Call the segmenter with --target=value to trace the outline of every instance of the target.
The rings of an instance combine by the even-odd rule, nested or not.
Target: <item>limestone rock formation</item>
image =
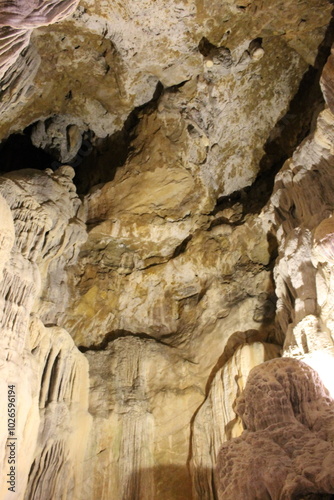
[[[303,498],[334,493],[334,478],[329,465],[333,459],[333,403],[314,371],[287,359],[266,363],[253,370],[248,380],[248,384],[238,405],[238,412],[242,419],[246,430],[241,437],[223,445],[218,459],[217,472],[218,498],[231,499],[241,495],[245,498]],[[284,355],[300,358],[317,370],[326,386],[333,395],[332,369],[334,354],[331,306],[332,260],[331,249],[333,232],[331,190],[331,166],[333,159],[333,116],[330,109],[325,109],[319,116],[312,135],[308,137],[277,175],[271,200],[264,212],[272,224],[278,243],[278,256],[275,267],[275,277],[277,300],[277,318],[282,330],[285,334]],[[328,81],[328,62],[323,75],[323,81]],[[284,401],[290,400],[293,408],[285,408]],[[326,100],[330,103],[330,97],[323,82]],[[275,479],[269,472],[275,468]]]
[[[68,333],[60,327],[45,327],[39,318],[43,318],[46,324],[55,323],[42,313],[45,303],[49,314],[55,308],[57,315],[67,299],[62,294],[61,282],[64,277],[64,264],[75,258],[76,250],[85,237],[85,230],[76,215],[81,204],[71,184],[72,168],[63,168],[55,172],[23,171],[0,178],[0,190],[3,195],[2,204],[1,250],[3,270],[0,284],[1,294],[1,392],[2,396],[1,445],[1,467],[3,471],[0,488],[2,498],[10,498],[14,491],[9,491],[7,481],[10,438],[7,401],[8,386],[15,386],[15,437],[17,444],[15,456],[15,492],[18,498],[44,498],[54,494],[56,498],[66,493],[70,497],[75,498],[81,488],[82,467],[77,467],[78,460],[82,459],[86,445],[85,437],[89,429],[90,419],[88,413],[88,368],[86,359],[78,350]]]
[[[34,145],[50,153],[61,163],[68,163],[75,158],[82,144],[82,135],[78,126],[74,123],[69,123],[70,118],[65,116],[61,117],[56,116],[44,121],[40,121],[35,124],[31,133],[31,140]]]
[[[15,386],[17,419],[16,499],[21,500],[218,500],[213,477],[217,458],[227,454],[232,473],[229,484],[220,462],[219,496],[247,499],[258,490],[258,499],[332,494],[332,476],[327,464],[332,460],[333,404],[315,372],[294,357],[316,368],[329,390],[331,382],[321,370],[333,362],[333,168],[332,56],[321,71],[331,47],[331,4],[326,0],[247,2],[207,0],[192,2],[84,0],[0,2],[0,140],[0,304],[1,344],[0,498],[13,498],[5,479],[8,472],[7,384]],[[17,161],[13,150],[3,166],[1,152],[10,133],[17,132],[29,144],[27,157]],[[239,482],[260,441],[256,487]],[[277,483],[260,467],[268,456],[277,471]],[[29,148],[43,148],[45,164],[29,157]],[[246,452],[235,461],[235,446]],[[282,446],[273,456],[274,441]],[[242,420],[248,427],[241,438]],[[283,353],[286,359],[270,361]]]
[[[272,344],[265,344],[257,342],[240,346],[232,357],[223,364],[225,360],[221,361],[222,368],[218,370],[211,384],[208,396],[196,415],[193,423],[192,454],[193,499],[203,500],[215,498],[214,472],[216,465],[219,450],[224,443],[242,432],[242,423],[240,418],[235,412],[235,403],[237,396],[243,393],[250,368],[261,364],[267,360],[279,356],[279,347]]]
[[[1,81],[0,92],[1,103],[0,108],[2,113],[9,110],[19,103],[26,103],[33,91],[33,80],[36,75],[40,61],[40,57],[33,49],[28,47],[33,28],[50,24],[66,18],[77,6],[78,0],[3,0],[0,4],[0,77]]]
[[[330,253],[331,244],[333,207],[331,194],[332,186],[331,166],[334,160],[332,145],[334,117],[329,109],[325,109],[319,116],[313,133],[297,150],[291,159],[284,166],[277,176],[267,216],[275,221],[275,233],[279,242],[275,273],[277,301],[277,319],[283,332],[285,332],[284,352],[286,356],[293,356],[304,360],[318,370],[323,370],[327,387],[333,392],[332,378],[327,369],[334,357],[334,341],[332,315],[332,261]]]
[[[331,54],[329,57],[323,71],[321,79],[321,84],[324,95],[327,103],[332,113],[334,111],[333,92],[333,75],[334,69],[333,67],[334,63],[333,48]]]
[[[177,499],[188,498],[191,491],[191,483],[189,473],[186,466],[189,442],[189,423],[193,413],[202,401],[203,395],[199,387],[197,368],[196,364],[182,357],[178,351],[166,345],[158,343],[152,339],[129,334],[121,336],[109,343],[105,350],[101,351],[90,350],[86,352],[90,367],[91,392],[90,409],[94,422],[89,438],[87,459],[84,471],[85,481],[83,487],[83,496],[89,498],[122,498],[126,499],[141,498],[147,499],[158,498],[166,500],[171,497]]]
[[[320,495],[334,494],[334,476],[332,465],[334,458],[334,401],[329,395],[316,372],[298,360],[286,358],[265,362],[251,371],[243,395],[238,401],[237,410],[246,429],[241,436],[223,445],[218,456],[216,478],[218,500],[228,500],[242,497],[246,500],[307,498],[313,494]]]

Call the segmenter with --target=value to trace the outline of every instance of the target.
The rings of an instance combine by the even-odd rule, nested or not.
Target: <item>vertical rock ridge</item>
[[[331,295],[332,285],[332,264],[330,255],[333,211],[332,193],[333,185],[331,171],[334,164],[332,145],[334,134],[334,118],[329,108],[319,113],[314,133],[305,140],[277,176],[268,213],[274,216],[276,237],[279,241],[278,258],[275,268],[276,293],[278,297],[277,306],[277,318],[282,330],[286,332],[284,355],[298,357],[320,371],[322,356],[324,365],[334,358],[334,341],[332,321],[332,313],[333,307]],[[325,375],[328,388],[333,390],[329,375]]]
[[[238,400],[236,409],[246,429],[240,437],[224,444],[219,454],[216,473],[218,498],[226,500],[239,497],[251,500],[258,498],[278,499],[305,498],[330,498],[334,493],[334,478],[331,466],[334,456],[333,438],[334,420],[334,404],[328,390],[333,394],[332,371],[334,355],[334,340],[332,326],[332,227],[333,203],[332,199],[333,135],[334,116],[331,111],[330,57],[322,76],[322,87],[329,107],[320,112],[311,135],[307,137],[283,167],[276,177],[273,193],[264,213],[272,223],[271,230],[278,241],[278,256],[274,271],[277,298],[277,318],[282,330],[286,333],[282,360],[267,361],[251,371],[244,393]]]
[[[150,361],[145,358],[145,342],[135,338],[126,337],[114,341],[105,352],[88,352],[87,356],[91,366],[92,380],[99,382],[100,374],[96,372],[96,363],[102,362],[105,366],[103,376],[106,380],[111,393],[104,402],[100,401],[97,408],[91,408],[95,421],[91,444],[93,450],[103,437],[105,432],[111,438],[106,447],[109,452],[109,467],[99,472],[100,480],[95,486],[94,496],[99,495],[105,500],[111,494],[127,500],[138,498],[149,499],[154,497],[153,476],[153,449],[155,426],[148,399],[145,372],[145,365]],[[105,453],[97,454],[96,459],[89,463],[89,467],[100,468],[105,458]],[[108,420],[110,425],[113,421],[114,433],[108,426]],[[108,409],[109,405],[116,410],[116,414]],[[106,480],[109,486],[105,488]],[[145,473],[145,469],[152,472]]]
[[[214,474],[218,453],[223,443],[238,435],[242,432],[242,424],[239,416],[235,414],[234,408],[237,397],[243,392],[250,368],[279,355],[279,347],[258,342],[240,346],[232,357],[217,373],[213,381],[207,398],[197,413],[193,422],[191,452],[193,483],[194,487],[193,498],[197,500],[216,500],[214,481]]]
[[[50,265],[61,280],[64,275],[64,267],[75,260],[77,253],[76,245],[85,239],[84,223],[76,217],[81,204],[75,192],[71,181],[73,174],[72,169],[62,168],[56,173],[33,171],[27,183],[22,179],[26,176],[15,173],[0,179],[0,190],[7,202],[1,200],[4,210],[1,254],[7,256],[0,284],[2,312],[0,317],[1,331],[1,370],[3,381],[2,393],[7,394],[7,384],[14,384],[16,388],[17,439],[19,443],[19,452],[16,463],[16,499],[77,498],[81,489],[83,461],[90,424],[88,409],[88,366],[84,356],[79,352],[67,331],[57,326],[46,328],[39,318],[45,304],[46,275],[50,279]],[[7,491],[6,474],[8,465],[5,461],[2,465],[3,477],[0,486],[1,495]],[[58,298],[56,310],[65,297],[59,297],[60,290],[53,290]]]
[[[24,272],[29,279],[23,279],[17,274],[8,273],[5,269],[1,286],[1,297],[0,302],[3,306],[0,321],[2,332],[2,338],[5,349],[13,350],[21,354],[25,345],[30,313],[37,292],[35,279],[36,273],[32,273],[31,279],[29,276],[29,267],[23,260],[23,265],[19,266],[18,272]],[[15,264],[11,260],[11,268],[15,268]]]
[[[45,328],[40,321],[34,318],[30,327],[34,332],[39,331],[39,337],[38,342],[34,341],[33,348],[33,355],[39,368],[39,406],[41,418],[33,462],[30,469],[25,498],[29,499],[54,498],[77,498],[80,494],[82,479],[83,460],[90,426],[90,419],[87,411],[88,407],[88,366],[84,357],[77,349],[66,331],[58,327]]]

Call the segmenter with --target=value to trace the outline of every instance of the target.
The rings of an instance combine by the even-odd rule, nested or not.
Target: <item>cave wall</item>
[[[269,202],[263,211],[278,241],[278,253],[274,270],[277,298],[276,319],[285,336],[281,359],[269,361],[251,370],[244,392],[237,397],[235,410],[245,429],[240,436],[224,444],[217,455],[216,481],[217,499],[231,500],[241,495],[244,499],[265,498],[332,498],[334,490],[334,477],[331,465],[333,460],[333,397],[334,393],[333,376],[334,339],[332,325],[332,240],[333,236],[332,203],[332,182],[331,167],[333,159],[332,138],[334,117],[329,107],[319,114],[313,131],[302,143],[276,176],[273,192]]]
[[[243,462],[233,461],[234,446],[256,448],[258,427],[243,437],[245,397],[252,401],[253,380],[276,371],[274,357],[297,358],[283,361],[298,377],[319,380],[300,360],[316,369],[330,390],[334,352],[332,250],[333,183],[331,173],[333,160],[332,55],[323,70],[332,43],[331,4],[325,1],[289,2],[176,2],[150,1],[122,3],[85,0],[78,2],[0,2],[1,52],[0,136],[4,143],[12,132],[24,133],[35,144],[56,158],[46,171],[15,164],[0,176],[1,354],[2,396],[1,444],[2,498],[12,498],[8,486],[7,384],[17,387],[17,433],[16,494],[18,499],[187,500],[216,500],[220,498],[291,498],[295,494],[334,494],[331,472],[321,481],[313,477],[300,488],[294,464],[287,486],[283,472],[271,490],[259,472],[257,489],[247,486],[248,451]],[[333,403],[324,387],[315,398],[321,420]],[[321,437],[328,464],[332,456],[332,430]],[[289,441],[297,425],[292,419],[285,433]],[[313,430],[311,423],[300,435],[300,441]],[[89,146],[77,166],[77,157],[85,144]],[[221,464],[232,455],[230,470]],[[233,468],[232,485],[225,478]],[[247,376],[257,365],[259,375]],[[291,455],[282,458],[290,468]],[[302,467],[309,467],[305,453]],[[215,480],[217,456],[220,460]]]
[[[77,497],[81,488],[82,467],[77,467],[78,461],[82,461],[86,446],[86,436],[89,431],[91,418],[88,412],[88,363],[84,356],[79,352],[67,331],[56,324],[41,320],[43,307],[38,306],[43,297],[43,285],[54,283],[58,291],[57,312],[64,306],[61,283],[65,275],[64,266],[74,259],[86,235],[84,226],[77,217],[81,203],[74,190],[71,178],[74,174],[72,167],[64,167],[55,173],[51,171],[26,170],[1,177],[2,209],[2,253],[1,304],[2,308],[1,325],[2,418],[1,423],[2,455],[1,498],[10,498],[14,491],[8,491],[8,476],[13,458],[15,464],[15,493],[18,498],[56,498],[62,496]],[[9,433],[9,414],[8,387],[14,385],[16,392],[14,406],[16,414],[14,418],[15,440],[14,459],[10,454],[9,443],[13,442]]]

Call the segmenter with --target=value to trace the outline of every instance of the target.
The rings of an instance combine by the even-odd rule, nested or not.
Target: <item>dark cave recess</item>
[[[23,133],[24,134],[13,134],[6,140],[0,144],[0,173],[3,174],[11,171],[29,168],[34,169],[43,170],[47,168],[52,168],[51,166],[55,159],[43,150],[38,148],[33,145],[28,135]]]
[[[21,133],[17,133],[13,134],[0,144],[0,175],[5,173],[22,169],[31,169],[44,170],[48,168],[54,171],[64,164],[70,165],[76,169],[76,177],[80,178],[80,170],[78,167],[82,164],[83,160],[90,156],[94,148],[90,140],[93,135],[91,132],[83,135],[80,149],[74,158],[65,163],[61,163],[57,158],[57,151],[54,156],[51,151],[47,151],[41,148],[36,147],[32,142],[30,136],[30,130],[32,126],[30,126]]]
[[[24,169],[32,169],[41,170],[50,169],[54,171],[58,169],[63,164],[56,159],[53,155],[41,148],[34,146],[30,138],[29,128],[22,133],[13,134],[0,144],[0,176],[9,172]],[[74,158],[64,164],[72,166],[76,171],[76,175],[74,181],[77,187],[78,193],[82,193],[90,187],[84,181],[81,169],[81,164],[90,157],[95,156],[91,154],[95,148],[88,138],[84,137],[82,143],[80,150]]]

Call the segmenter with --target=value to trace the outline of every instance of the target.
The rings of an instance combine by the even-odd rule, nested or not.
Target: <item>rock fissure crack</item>
[[[113,331],[115,332],[110,332],[104,336],[104,340],[100,343],[96,345],[86,346],[78,346],[79,351],[84,353],[88,351],[103,351],[108,350],[109,344],[121,338],[132,337],[145,340],[152,341],[170,348],[174,348],[174,347],[158,338],[152,336],[145,333],[137,333],[126,331]]]

